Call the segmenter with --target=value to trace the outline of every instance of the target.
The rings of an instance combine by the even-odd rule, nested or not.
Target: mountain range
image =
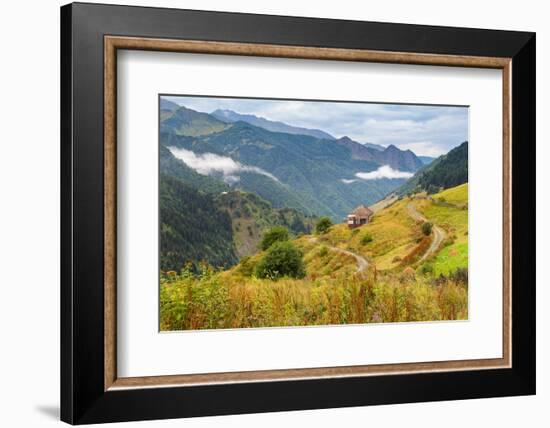
[[[168,149],[174,158],[175,149],[182,149],[194,154],[202,169],[209,169],[211,174],[228,183],[232,181],[233,187],[255,192],[278,207],[286,206],[300,209],[307,214],[327,215],[338,221],[357,205],[374,203],[390,191],[402,184],[406,179],[383,178],[372,180],[363,180],[356,178],[355,173],[374,171],[389,162],[390,166],[412,172],[421,163],[412,153],[402,152],[394,146],[382,151],[365,147],[365,151],[374,152],[370,160],[364,152],[358,157],[339,140],[321,139],[306,135],[274,132],[240,121],[224,127],[216,117],[181,107],[161,123],[160,144]],[[233,162],[239,170],[237,174],[224,174],[224,164]],[[222,131],[214,132],[213,129],[223,127]],[[220,170],[216,173],[216,165],[220,163]],[[161,150],[161,162],[163,154],[169,154]]]
[[[217,109],[211,113],[212,116],[228,123],[232,123],[241,121],[274,132],[281,132],[291,134],[308,135],[320,139],[336,139],[328,133],[321,130],[292,126],[282,122],[269,120],[264,118],[249,114],[240,114],[231,110],[223,109]]]
[[[361,160],[372,161],[382,165],[388,165],[395,169],[404,171],[413,172],[420,168],[425,164],[410,150],[401,150],[394,145],[390,145],[386,148],[380,149],[370,147],[355,141],[346,136],[336,140],[336,143],[349,149],[352,154],[353,158]]]
[[[424,163],[411,150],[401,150],[394,145],[371,147],[353,140],[348,137],[336,138],[320,130],[300,128],[251,115],[241,115],[229,110],[217,110],[210,114],[183,107],[161,98],[160,144],[167,150],[161,150],[161,165],[170,165],[172,175],[183,175],[182,169],[189,169],[188,159],[178,158],[179,153],[192,154],[197,167],[202,168],[203,172],[232,187],[255,193],[272,203],[275,208],[290,207],[301,211],[307,215],[327,215],[338,221],[357,205],[373,203],[404,183],[406,179],[380,176],[375,179],[360,179],[356,174],[372,172],[386,165],[397,171],[412,174],[423,167]],[[227,173],[227,168],[233,169],[231,173]],[[292,132],[281,132],[282,129]]]
[[[196,267],[201,259],[214,266],[224,267],[233,266],[240,257],[255,253],[263,231],[274,225],[282,225],[294,234],[309,233],[317,217],[325,215],[337,222],[359,204],[370,205],[391,193],[405,194],[413,189],[442,187],[463,180],[463,165],[467,169],[467,148],[440,158],[421,158],[409,150],[401,150],[393,144],[387,147],[355,141],[348,137],[336,138],[322,130],[301,128],[251,115],[243,115],[227,110],[217,110],[210,114],[184,107],[160,97],[160,158],[161,270],[177,270],[187,261],[192,261]],[[383,175],[387,168],[400,174]],[[462,166],[454,168],[456,162]]]

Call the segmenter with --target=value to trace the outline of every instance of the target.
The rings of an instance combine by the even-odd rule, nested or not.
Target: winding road
[[[356,259],[357,267],[356,273],[361,273],[367,269],[369,264],[367,260],[363,257],[351,251],[332,246],[327,245],[327,248],[333,251],[350,256]],[[319,238],[313,237],[308,240],[313,243],[317,243]]]
[[[357,263],[357,268],[356,273],[358,273],[362,272],[366,270],[368,266],[368,261],[363,257],[357,254],[347,250],[342,249],[335,247],[328,247],[333,251],[337,252],[354,257]]]
[[[434,224],[432,226],[432,230],[434,237],[432,241],[430,246],[424,254],[420,259],[419,262],[421,262],[436,252],[441,244],[445,238],[446,234],[441,228]],[[411,202],[407,206],[408,213],[414,220],[419,221],[427,222],[428,219],[418,212]]]

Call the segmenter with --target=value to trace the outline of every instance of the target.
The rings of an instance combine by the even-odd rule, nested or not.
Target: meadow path
[[[434,224],[432,224],[432,229],[434,236],[430,246],[419,261],[420,263],[430,256],[435,253],[445,238],[446,234],[441,228]],[[429,220],[418,212],[412,203],[409,203],[407,206],[408,214],[416,221],[421,221],[426,222]]]
[[[336,247],[326,245],[332,251],[333,251],[350,256],[356,259],[357,267],[356,273],[360,273],[366,270],[368,266],[368,262],[365,258],[360,255],[350,251]],[[308,240],[313,243],[318,242],[318,238],[312,237]]]

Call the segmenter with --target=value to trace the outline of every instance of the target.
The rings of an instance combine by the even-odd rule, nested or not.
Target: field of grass
[[[299,279],[284,277],[278,280],[262,279],[255,276],[255,268],[265,255],[265,251],[242,259],[240,263],[227,271],[217,271],[204,265],[199,274],[184,268],[180,273],[173,272],[163,273],[161,279],[161,331],[174,330],[318,325],[337,324],[449,320],[467,319],[468,295],[467,273],[468,261],[468,217],[467,202],[468,184],[433,195],[430,199],[426,195],[399,200],[377,212],[371,223],[356,229],[350,229],[344,224],[333,225],[327,233],[320,235],[303,235],[291,241],[302,253],[306,277]],[[408,209],[410,205],[445,232],[445,240],[431,257],[421,263],[418,256],[425,252],[434,236],[422,234],[422,220],[414,220]],[[358,272],[358,260],[346,250],[369,261],[365,271]],[[467,275],[454,275],[465,270]]]
[[[467,206],[468,202],[468,183],[463,184],[453,188],[447,189],[437,194],[433,195],[434,200],[438,200],[459,206]]]
[[[433,270],[435,275],[448,275],[460,268],[468,268],[468,184],[466,184],[449,189],[437,194],[433,195],[435,203],[427,200],[421,202],[419,209],[426,217],[445,230],[447,236],[444,246],[438,254],[432,259]],[[443,200],[452,206],[446,204],[442,205],[436,201]]]
[[[302,280],[288,279],[274,281],[206,271],[197,277],[185,271],[180,274],[164,277],[161,282],[161,331],[179,330],[319,325],[420,321],[467,319],[467,287],[450,281],[438,286],[430,284],[426,279],[406,273],[398,277],[383,277],[378,280],[351,275],[345,275],[334,278],[326,277],[315,279],[309,277]]]
[[[434,275],[438,276],[441,274],[448,275],[460,268],[468,267],[468,246],[467,242],[462,242],[451,245],[444,248],[439,252],[433,260],[433,271]]]
[[[373,261],[378,269],[388,269],[398,266],[400,262],[394,262],[395,258],[405,256],[422,238],[422,233],[420,227],[408,214],[405,208],[408,202],[407,200],[401,200],[387,208],[380,211],[373,217],[372,222],[357,229],[350,230],[345,224],[333,226],[327,235],[323,237],[329,244],[353,251]],[[364,239],[367,235],[371,239]]]

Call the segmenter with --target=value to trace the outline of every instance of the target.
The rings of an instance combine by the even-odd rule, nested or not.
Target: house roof
[[[363,205],[361,205],[357,207],[349,214],[354,215],[360,217],[367,217],[373,214],[373,211],[369,209],[369,208]]]

